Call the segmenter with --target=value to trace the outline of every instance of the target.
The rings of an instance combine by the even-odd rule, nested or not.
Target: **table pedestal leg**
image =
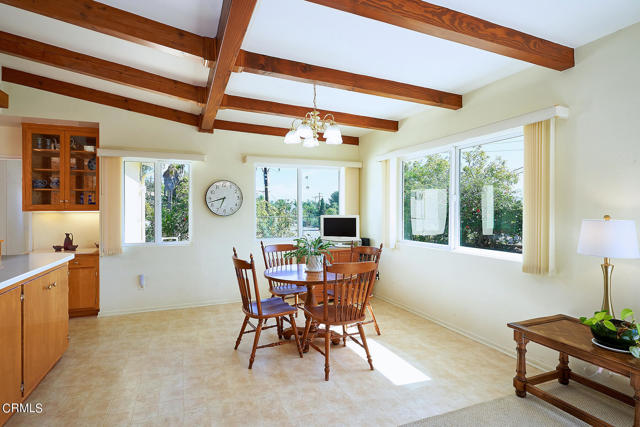
[[[565,353],[559,352],[559,363],[556,368],[559,374],[558,381],[560,384],[567,385],[569,384],[570,374],[571,370],[569,367],[569,356]]]
[[[514,331],[514,338],[517,344],[517,364],[516,375],[513,380],[516,395],[523,398],[526,397],[526,346],[529,340],[525,338],[524,334],[519,331]]]

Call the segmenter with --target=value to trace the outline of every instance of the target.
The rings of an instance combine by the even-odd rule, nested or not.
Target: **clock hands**
[[[225,197],[219,198],[211,201],[211,203],[217,202],[218,201],[222,201],[220,205],[221,208],[223,204],[226,199],[226,195]]]

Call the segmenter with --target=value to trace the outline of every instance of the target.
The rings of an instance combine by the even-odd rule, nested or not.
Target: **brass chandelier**
[[[332,114],[326,114],[322,120],[316,105],[316,86],[314,83],[313,111],[306,113],[305,117],[301,119],[294,119],[290,128],[284,139],[284,144],[297,144],[301,143],[305,147],[310,148],[319,146],[318,134],[322,133],[327,144],[335,145],[342,144],[342,137],[341,132]]]

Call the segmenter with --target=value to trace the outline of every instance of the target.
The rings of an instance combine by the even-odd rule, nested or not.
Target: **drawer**
[[[93,267],[98,268],[99,260],[98,255],[76,255],[74,259],[69,262],[69,269],[80,268]]]

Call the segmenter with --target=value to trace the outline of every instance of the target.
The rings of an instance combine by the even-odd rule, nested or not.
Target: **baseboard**
[[[400,303],[390,298],[379,295],[374,295],[375,298],[396,306],[413,314],[437,324],[443,327],[496,350],[515,359],[516,357],[516,349],[506,348],[486,339],[485,338],[459,328],[425,313],[417,310],[402,303]],[[543,371],[550,371],[555,369],[555,368],[537,360],[532,360],[528,355],[527,360],[527,364]]]
[[[229,299],[225,300],[211,300],[203,302],[202,301],[179,304],[158,306],[146,307],[131,309],[102,310],[97,317],[105,317],[140,313],[158,311],[192,308],[227,304],[232,303],[240,303],[241,299]]]

